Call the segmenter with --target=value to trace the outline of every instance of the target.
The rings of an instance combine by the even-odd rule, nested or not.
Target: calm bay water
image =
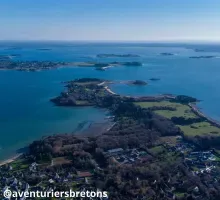
[[[102,110],[94,108],[68,108],[56,107],[48,101],[50,98],[58,95],[63,89],[62,81],[85,77],[94,77],[112,80],[134,80],[138,79],[148,81],[148,86],[142,86],[112,85],[112,89],[117,93],[129,95],[149,95],[165,93],[182,94],[193,96],[201,100],[199,104],[203,112],[215,119],[220,120],[220,94],[219,90],[220,80],[220,45],[204,45],[162,44],[115,44],[73,43],[13,43],[5,42],[0,44],[0,55],[4,55],[19,54],[13,59],[22,60],[40,60],[63,61],[98,61],[102,62],[111,61],[140,61],[145,64],[141,67],[125,67],[111,68],[106,71],[98,71],[91,68],[81,68],[77,67],[67,68],[62,68],[55,70],[36,72],[0,71],[0,90],[1,94],[0,101],[0,159],[3,159],[13,154],[18,149],[32,141],[46,135],[60,133],[72,132],[80,122],[93,119],[94,121],[98,121],[104,118],[106,113]],[[119,58],[97,59],[96,55],[100,53],[105,53],[124,54],[128,53],[137,54],[141,56],[140,58]],[[202,55],[214,55],[218,58],[206,59],[190,59],[189,56],[199,56]],[[164,52],[174,53],[174,56],[160,56]],[[150,81],[149,78],[159,78],[162,80],[156,81]],[[195,52],[194,49],[201,49],[205,52]],[[43,48],[48,50],[38,50]]]

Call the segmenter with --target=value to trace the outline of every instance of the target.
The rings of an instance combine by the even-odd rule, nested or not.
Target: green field
[[[136,102],[135,104],[140,106],[144,108],[150,108],[148,107],[158,106],[158,107],[162,106],[166,106],[174,108],[176,108],[176,110],[174,111],[165,110],[161,110],[153,111],[156,113],[170,119],[173,117],[180,117],[182,116],[186,118],[197,118],[198,116],[192,112],[190,107],[187,105],[185,105],[178,103],[166,101],[163,101],[159,102]],[[202,122],[198,123],[194,123],[189,125],[182,126],[179,126],[186,136],[192,136],[210,134],[214,136],[220,134],[220,129],[217,127],[213,126],[208,122]]]
[[[198,123],[194,123],[190,125],[186,126],[179,126],[184,133],[186,135],[190,136],[203,135],[208,134],[212,134],[213,136],[218,135],[220,134],[220,129],[217,127],[213,126],[208,122],[202,122]]]
[[[12,166],[13,170],[16,170],[14,171],[19,170],[23,170],[28,168],[30,164],[30,162],[29,164],[26,160],[22,159],[18,159],[14,161],[10,164]]]
[[[179,198],[183,198],[185,194],[186,193],[180,192],[174,192],[175,196]]]
[[[186,118],[197,118],[197,116],[192,112],[190,107],[189,106],[178,103],[166,101],[162,101],[160,102],[139,102],[135,103],[135,104],[140,106],[144,108],[147,108],[155,106],[166,106],[171,107],[176,109],[176,111],[162,110],[155,111],[155,113],[156,113],[165,117],[169,118],[169,119],[175,116],[177,117],[181,117],[182,116]]]

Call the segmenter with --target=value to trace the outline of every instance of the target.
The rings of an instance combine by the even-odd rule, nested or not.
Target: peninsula
[[[183,200],[183,197],[205,199],[213,194],[212,190],[213,186],[206,183],[217,180],[215,187],[219,188],[220,173],[219,162],[220,158],[219,149],[220,128],[213,121],[201,114],[195,105],[198,99],[182,95],[177,96],[169,95],[134,97],[118,95],[109,89],[109,84],[114,84],[113,81],[94,78],[83,78],[65,82],[65,91],[51,100],[56,106],[94,106],[107,109],[111,112],[111,126],[103,131],[93,135],[84,135],[62,134],[50,136],[30,144],[28,153],[9,164],[1,167],[0,172],[2,178],[0,188],[4,189],[7,185],[12,190],[15,185],[18,191],[27,188],[34,190],[46,191],[50,189],[61,191],[71,188],[75,190],[97,190],[108,191],[109,198],[126,200],[139,199],[172,199]]]
[[[93,78],[85,78],[67,82],[66,86],[67,90],[61,93],[58,97],[51,99],[51,101],[60,106],[95,106],[107,108],[111,102],[131,102],[145,109],[146,108],[155,111],[159,110],[156,113],[168,119],[176,125],[182,132],[182,136],[186,139],[201,146],[202,149],[205,145],[201,142],[206,139],[206,145],[213,146],[216,138],[220,137],[220,125],[215,120],[210,119],[200,112],[196,105],[197,99],[190,97],[182,95],[176,96],[170,95],[148,96],[137,97],[125,96],[118,95],[113,92],[109,89],[109,85],[115,83],[111,81]],[[189,132],[201,132],[205,134],[199,134],[200,138],[199,139],[193,136],[189,135]],[[128,85],[130,83],[147,84],[143,81],[138,80],[136,81],[127,81]],[[202,127],[198,128],[198,122],[202,126],[204,122],[207,128]],[[126,83],[125,81],[121,82],[115,82],[118,83]],[[208,135],[212,137],[204,137]]]

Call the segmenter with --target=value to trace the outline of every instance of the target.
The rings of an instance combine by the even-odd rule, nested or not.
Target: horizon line
[[[10,39],[4,40],[6,39],[0,39],[0,42],[77,42],[81,43],[82,42],[99,43],[104,43],[102,42],[111,43],[115,43],[113,42],[122,43],[202,43],[220,43],[220,39],[218,40],[202,40],[188,39],[184,39],[168,40],[170,39],[164,40],[82,40],[84,39],[78,40],[70,40],[52,39],[29,39],[25,40],[21,39]]]

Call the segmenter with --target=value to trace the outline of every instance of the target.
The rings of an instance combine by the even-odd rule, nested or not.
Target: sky
[[[119,41],[183,41],[187,40],[204,41],[220,41],[220,0],[0,0],[0,40],[72,40]]]

